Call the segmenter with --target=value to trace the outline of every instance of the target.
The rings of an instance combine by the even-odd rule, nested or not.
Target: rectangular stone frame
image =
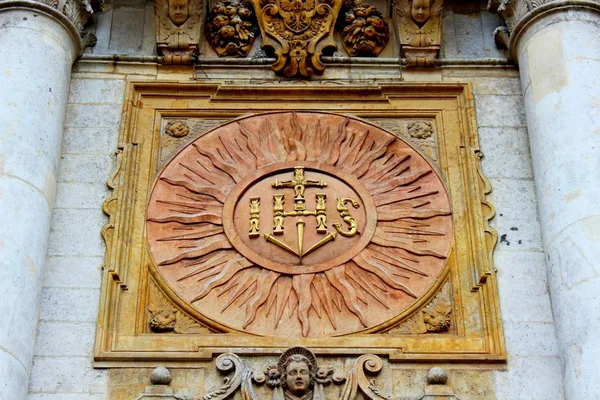
[[[487,224],[494,214],[493,206],[484,199],[491,189],[480,168],[481,155],[477,136],[471,85],[464,83],[381,83],[371,86],[267,85],[263,86],[170,82],[129,82],[117,154],[117,170],[107,184],[113,189],[112,196],[104,202],[104,210],[110,219],[102,232],[107,245],[94,358],[98,367],[148,365],[160,360],[165,365],[191,366],[193,362],[211,360],[215,354],[231,351],[241,354],[277,354],[287,347],[300,344],[309,347],[318,355],[351,355],[371,353],[389,357],[390,361],[439,362],[500,362],[506,359],[492,252],[498,235]],[[225,119],[275,110],[315,110],[349,114],[364,118],[426,118],[434,121],[437,138],[439,169],[451,196],[455,231],[455,244],[444,273],[452,281],[456,327],[454,334],[396,335],[377,333],[324,338],[277,338],[225,333],[195,334],[148,334],[144,328],[148,297],[148,280],[153,278],[145,236],[145,207],[158,165],[161,119],[171,117],[207,117]],[[425,305],[421,301],[414,309]]]

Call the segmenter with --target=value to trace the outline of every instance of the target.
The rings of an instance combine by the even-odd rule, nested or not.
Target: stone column
[[[600,114],[600,1],[573,0],[551,1],[510,0],[494,4],[507,21],[508,29],[500,32],[497,38],[506,43],[515,60],[519,63],[544,244],[547,261],[550,290],[557,335],[563,363],[566,397],[573,400],[600,398]]]
[[[26,0],[1,0],[0,6],[0,270],[0,399],[26,399],[38,318],[42,275],[44,267],[55,193],[57,175],[72,64],[81,51],[82,43],[79,31],[87,17],[86,4],[64,1],[47,4]]]

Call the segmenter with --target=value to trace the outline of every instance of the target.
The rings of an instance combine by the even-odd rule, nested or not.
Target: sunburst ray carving
[[[441,274],[451,249],[452,225],[449,198],[439,176],[422,156],[404,142],[379,128],[352,118],[322,113],[273,113],[243,119],[220,127],[197,139],[172,159],[158,177],[147,209],[147,232],[152,256],[159,271],[168,284],[201,314],[223,327],[263,335],[320,337],[346,334],[372,328],[398,316],[433,286]],[[257,188],[246,182],[251,177],[257,181],[293,170],[293,162],[299,163],[307,170],[306,179],[322,170],[325,178],[346,184],[348,193],[367,193],[369,198],[353,209],[350,201],[348,212],[360,212],[355,240],[334,233],[331,217],[336,215],[334,192],[327,194],[327,228],[331,237],[312,253],[310,261],[276,261],[284,267],[274,268],[251,257],[237,243],[243,243],[247,249],[258,243],[269,253],[297,257],[290,252],[266,242],[261,236],[271,231],[271,220],[260,217],[261,235],[248,240],[246,228],[231,233],[226,226],[247,227],[247,221],[238,222],[225,205],[237,201]],[[331,260],[338,250],[342,254],[353,252],[345,261],[321,268],[320,260]],[[261,210],[272,207],[272,198],[263,194],[260,201]],[[339,227],[350,227],[349,223],[340,210]],[[306,189],[307,200],[319,190],[330,190],[328,186],[323,189]],[[363,229],[371,218],[374,224],[371,234]],[[288,237],[271,236],[282,244]],[[290,208],[292,191],[284,204]],[[286,230],[297,228],[286,220]]]

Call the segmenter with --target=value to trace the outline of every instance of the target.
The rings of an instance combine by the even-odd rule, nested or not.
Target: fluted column
[[[80,30],[87,17],[86,3],[69,0],[44,3],[25,0],[0,0],[0,284],[0,399],[20,400],[27,397],[28,383],[38,318],[42,276],[45,260],[56,186],[56,181],[72,64],[81,51]]]
[[[511,0],[492,4],[505,18],[508,28],[498,37],[507,44],[520,69],[543,237],[548,269],[549,283],[557,335],[563,363],[566,397],[571,400],[600,398],[600,257],[600,2],[581,0],[551,1]]]

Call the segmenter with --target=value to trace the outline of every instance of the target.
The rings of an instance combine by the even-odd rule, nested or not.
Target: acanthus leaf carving
[[[395,5],[395,10],[401,45],[401,57],[406,58],[405,65],[409,67],[433,67],[437,65],[437,60],[441,44],[441,27],[443,4],[443,0],[401,0]]]
[[[341,8],[343,0],[251,0],[257,15],[259,25],[263,37],[262,46],[273,49],[277,61],[271,66],[274,71],[287,77],[309,77],[314,74],[322,74],[326,67],[321,60],[324,50],[328,48],[337,48],[333,36],[334,26]]]

